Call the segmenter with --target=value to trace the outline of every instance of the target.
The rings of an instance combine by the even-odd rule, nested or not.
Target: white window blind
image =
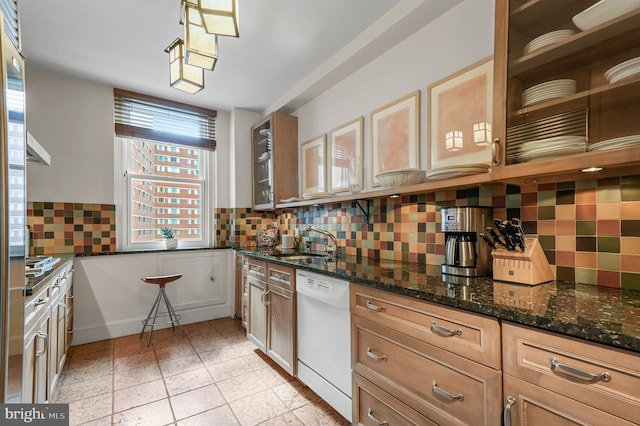
[[[5,31],[17,49],[20,50],[19,37],[19,30],[18,11],[17,0],[0,0],[0,11],[2,12],[4,19],[4,25]]]

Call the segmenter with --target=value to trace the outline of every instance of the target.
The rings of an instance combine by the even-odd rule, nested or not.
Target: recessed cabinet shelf
[[[640,8],[583,31],[578,30],[571,19],[594,4],[597,0],[497,0],[495,24],[493,122],[494,144],[493,180],[510,182],[535,178],[581,178],[579,170],[594,166],[605,168],[606,174],[627,173],[640,166],[640,145],[614,146],[607,150],[588,151],[590,144],[628,136],[640,135],[640,77],[632,75],[611,85],[604,75],[614,66],[640,56]],[[572,127],[562,118],[557,122],[558,136],[567,137],[567,141],[586,136],[585,152],[579,152],[583,147],[569,144],[547,147],[541,142],[533,144],[529,142],[546,138],[537,136],[536,129],[542,129],[549,120],[579,110],[585,111],[586,119],[580,129]],[[528,98],[535,92],[540,98],[537,103],[523,106],[523,92],[539,84],[568,79],[576,81],[575,93],[545,100],[539,87],[529,91]],[[525,47],[533,41],[554,31],[574,29],[575,34],[525,54]],[[524,152],[525,146],[531,162],[506,153]],[[555,91],[557,97],[567,92],[553,85]],[[516,134],[522,124],[524,132]]]

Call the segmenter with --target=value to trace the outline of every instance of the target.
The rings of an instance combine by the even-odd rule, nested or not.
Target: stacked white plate
[[[490,165],[483,163],[476,163],[472,164],[447,166],[432,169],[427,172],[427,180],[437,180],[462,176],[474,175],[488,172],[490,168]]]
[[[575,80],[569,79],[560,79],[558,80],[553,80],[538,84],[527,89],[522,94],[522,105],[526,106],[546,100],[564,97],[576,93],[577,84]]]
[[[636,57],[623,62],[613,67],[606,71],[604,75],[609,83],[615,83],[621,80],[640,74],[640,57]]]
[[[597,26],[640,7],[640,0],[601,0],[590,7],[579,13],[572,18],[573,23],[579,28],[584,31]]]
[[[588,151],[600,151],[617,148],[640,144],[640,134],[636,135],[633,135],[615,138],[610,139],[598,142],[593,144],[588,147]]]
[[[534,51],[542,48],[562,41],[574,35],[577,31],[570,29],[563,29],[561,30],[553,31],[542,35],[530,41],[523,49],[523,55],[526,55]]]
[[[528,141],[514,147],[510,147],[507,153],[509,159],[518,162],[525,162],[543,158],[569,155],[587,151],[587,139],[583,136],[559,136],[550,138]]]
[[[322,192],[305,193],[302,195],[303,199],[308,200],[325,198],[329,197],[334,196],[334,193],[325,192],[321,191]]]

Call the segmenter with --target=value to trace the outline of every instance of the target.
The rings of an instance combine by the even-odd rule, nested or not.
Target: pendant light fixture
[[[217,35],[207,33],[203,25],[201,14],[196,4],[190,1],[184,2],[184,22],[185,46],[186,52],[185,61],[187,64],[209,70],[213,70],[215,66],[218,56]]]
[[[202,68],[185,63],[185,54],[184,43],[182,39],[178,38],[169,45],[165,51],[169,54],[170,72],[170,86],[191,94],[195,94],[204,88],[204,71]]]
[[[205,29],[208,33],[220,35],[224,36],[239,37],[238,12],[238,0],[198,0],[198,7],[201,13]]]

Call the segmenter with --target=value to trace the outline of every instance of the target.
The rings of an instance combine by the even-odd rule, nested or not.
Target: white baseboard
[[[119,337],[135,334],[139,334],[142,328],[141,321],[145,318],[132,318],[130,319],[122,320],[96,326],[79,329],[74,329],[73,338],[73,346]],[[234,306],[231,304],[220,305],[181,310],[177,311],[181,316],[181,324],[183,325],[216,319],[230,317],[234,317]],[[165,328],[169,327],[168,324]]]

